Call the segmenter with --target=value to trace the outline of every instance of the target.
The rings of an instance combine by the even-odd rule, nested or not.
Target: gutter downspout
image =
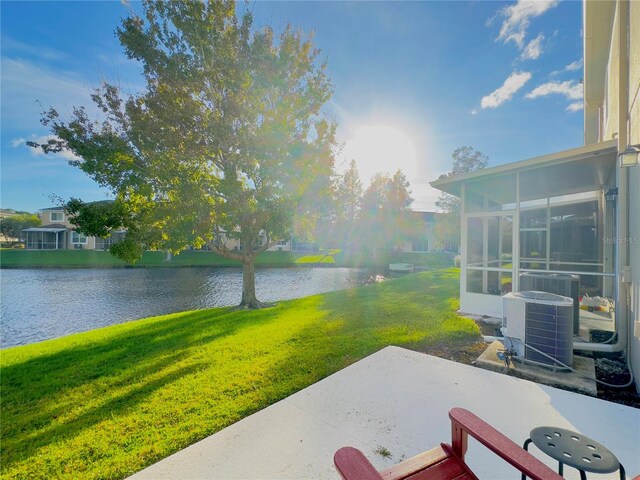
[[[615,281],[616,291],[615,328],[618,338],[615,344],[601,344],[574,342],[573,349],[578,350],[600,352],[611,352],[628,351],[628,337],[630,305],[628,292],[629,284],[622,282],[622,275],[623,267],[629,267],[629,205],[629,174],[627,168],[621,168],[616,158],[616,176],[618,191],[618,203],[616,209],[616,244],[615,265],[616,277]],[[629,76],[629,52],[628,48],[629,34],[629,0],[617,0],[619,47],[618,83],[618,153],[624,151],[628,144]]]
[[[624,268],[629,266],[629,245],[627,241],[629,234],[629,173],[627,168],[622,168],[617,165],[618,178],[619,182],[617,236],[618,243],[616,269],[617,294],[616,313],[616,328],[618,335],[618,340],[616,344],[620,344],[620,350],[628,350],[628,320],[630,307],[627,303],[628,299],[627,290],[630,286],[623,282],[622,273]],[[628,145],[629,73],[628,45],[629,21],[629,0],[618,0],[619,16],[619,79],[618,136],[618,153],[624,151]]]
[[[628,336],[630,309],[630,284],[623,281],[623,268],[629,268],[630,248],[629,241],[630,200],[629,189],[629,172],[627,168],[618,167],[620,184],[619,191],[620,208],[619,213],[619,223],[621,227],[618,238],[622,243],[619,249],[617,276],[618,290],[617,296],[619,304],[625,308],[621,313],[621,321],[617,327],[619,342],[628,353]],[[619,98],[618,153],[624,151],[629,144],[629,132],[628,128],[629,120],[629,22],[630,0],[619,0],[620,18],[619,45],[620,49],[619,58]]]

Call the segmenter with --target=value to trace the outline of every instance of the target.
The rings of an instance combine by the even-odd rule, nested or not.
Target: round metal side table
[[[543,452],[559,462],[558,473],[563,476],[563,466],[566,464],[579,470],[581,479],[586,480],[586,472],[601,473],[609,473],[619,470],[621,480],[625,480],[625,470],[613,453],[601,444],[584,435],[569,430],[548,426],[544,426],[533,429],[530,434],[530,438],[525,441],[523,447],[526,451],[531,441]],[[523,473],[522,480],[526,478]]]

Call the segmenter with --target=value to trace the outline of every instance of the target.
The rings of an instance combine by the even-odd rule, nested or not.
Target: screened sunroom
[[[25,248],[29,250],[57,250],[66,249],[67,233],[68,229],[56,227],[34,227],[22,230],[25,237]]]
[[[462,199],[460,308],[464,312],[502,318],[502,296],[508,292],[524,290],[521,284],[531,277],[547,277],[552,274],[574,278],[579,292],[579,311],[574,324],[574,333],[590,343],[594,331],[615,332],[616,276],[615,266],[616,244],[616,141],[610,141],[523,161],[432,182],[432,186]]]

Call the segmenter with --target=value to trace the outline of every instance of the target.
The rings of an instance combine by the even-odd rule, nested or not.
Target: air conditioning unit
[[[519,291],[540,291],[568,297],[573,299],[573,334],[579,335],[580,295],[580,278],[578,275],[566,274],[555,274],[532,272],[520,273],[519,280]]]
[[[525,291],[523,292],[510,292],[503,296],[503,321],[501,330],[505,338],[505,346],[514,349],[517,359],[544,365],[563,368],[561,364],[571,367],[573,358],[573,299],[550,293],[535,291]]]

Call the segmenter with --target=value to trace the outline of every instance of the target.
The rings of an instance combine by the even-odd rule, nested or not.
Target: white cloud
[[[582,110],[584,106],[583,103],[583,101],[578,101],[570,104],[566,109],[567,111],[572,112],[576,112]]]
[[[514,72],[507,78],[502,86],[490,94],[482,98],[481,103],[481,108],[494,108],[511,99],[516,92],[522,88],[531,77],[531,73],[527,72]]]
[[[13,56],[24,54],[30,57],[34,57],[48,61],[58,61],[69,56],[65,53],[42,45],[26,44],[5,35],[2,35],[2,49],[4,54],[8,53]]]
[[[537,59],[543,52],[543,48],[542,43],[545,37],[541,32],[534,40],[530,41],[524,49],[521,55],[522,59],[526,60],[530,59],[531,60]]]
[[[530,24],[530,19],[541,15],[550,9],[558,5],[559,0],[518,0],[516,4],[502,8],[497,15],[505,17],[498,36],[496,40],[502,40],[505,44],[512,40],[517,45],[520,50],[524,49],[527,30]]]
[[[583,64],[583,60],[579,58],[579,60],[573,62],[567,65],[565,68],[566,71],[576,71],[582,68]]]
[[[564,95],[568,100],[582,100],[583,96],[583,85],[574,80],[570,80],[563,82],[553,81],[542,84],[529,93],[524,96],[528,99],[533,99],[554,94]]]
[[[45,152],[40,148],[31,147],[26,145],[27,139],[23,138],[16,138],[11,141],[11,147],[16,148],[23,146],[29,149],[29,150],[33,156],[38,156],[45,155]],[[71,160],[80,160],[80,157],[76,156],[72,151],[66,149],[62,151],[54,154],[48,154],[54,157],[60,157],[68,161]],[[53,135],[45,135],[43,136],[31,135],[30,140],[36,143],[41,144],[47,143],[51,139],[57,139],[57,137]]]
[[[550,76],[554,76],[567,72],[577,71],[580,70],[583,66],[583,59],[579,59],[565,66],[563,69],[551,72]]]

